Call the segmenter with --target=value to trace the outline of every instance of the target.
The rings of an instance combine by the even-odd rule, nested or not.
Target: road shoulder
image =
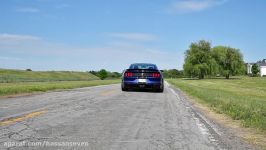
[[[184,98],[186,102],[190,103],[189,104],[195,112],[199,113],[203,119],[205,118],[208,124],[218,132],[223,140],[227,143],[237,143],[237,145],[244,145],[245,149],[266,149],[266,137],[262,132],[261,134],[258,130],[251,128],[245,128],[242,126],[240,121],[234,120],[227,116],[223,114],[219,114],[212,110],[208,107],[198,102],[176,87],[170,84],[169,83],[170,88],[172,88],[176,93]]]

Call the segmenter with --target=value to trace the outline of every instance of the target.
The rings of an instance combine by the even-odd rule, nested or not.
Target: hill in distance
[[[20,70],[4,69],[0,69],[0,83],[20,82],[40,82],[59,81],[83,81],[98,80],[100,79],[96,76],[88,72],[65,71],[30,71]]]

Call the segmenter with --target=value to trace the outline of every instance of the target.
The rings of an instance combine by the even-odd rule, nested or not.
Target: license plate
[[[138,82],[142,83],[146,83],[146,79],[138,79]]]

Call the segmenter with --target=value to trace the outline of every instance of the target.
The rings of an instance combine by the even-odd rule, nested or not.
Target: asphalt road
[[[132,150],[149,150],[160,149],[158,150],[191,149],[209,150],[216,149],[252,149],[252,148],[211,121],[207,119],[190,104],[182,94],[182,93],[166,84],[164,93],[157,93],[146,91],[137,91],[121,92],[119,83],[114,85],[101,86],[54,92],[50,92],[36,95],[13,98],[0,99],[0,149],[82,149],[109,150],[113,149]]]

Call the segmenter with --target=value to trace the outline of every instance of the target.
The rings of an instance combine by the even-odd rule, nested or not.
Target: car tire
[[[163,89],[159,89],[158,92],[163,93],[164,89],[162,88]]]
[[[126,88],[122,88],[121,87],[122,91],[128,91],[128,89]]]
[[[163,86],[159,88],[158,91],[158,92],[162,93],[164,90],[164,85],[161,85]]]
[[[122,83],[121,86],[121,90],[124,91],[128,91],[128,87],[127,89]]]

